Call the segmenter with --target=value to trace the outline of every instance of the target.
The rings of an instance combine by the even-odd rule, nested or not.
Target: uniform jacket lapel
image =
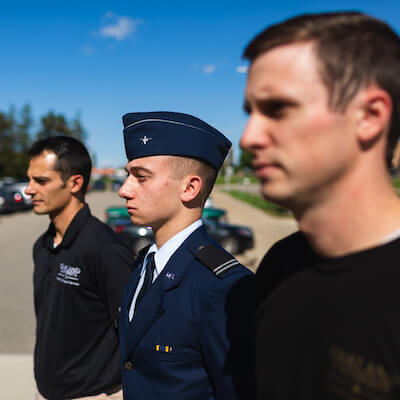
[[[177,288],[184,277],[194,257],[194,254],[199,246],[209,242],[204,227],[200,227],[187,238],[181,246],[177,249],[153,284],[147,291],[135,313],[131,323],[128,323],[128,328],[126,340],[126,355],[133,353],[141,340],[165,311],[164,302],[164,297],[166,293]],[[126,310],[124,310],[128,322],[129,303]],[[136,284],[133,289],[134,292]]]
[[[123,294],[122,309],[123,314],[127,322],[129,322],[129,308],[137,286],[140,279],[140,275],[143,261],[148,250],[150,246],[146,246],[145,248],[140,251],[135,261],[133,266],[133,270],[130,283],[125,289],[124,296]]]

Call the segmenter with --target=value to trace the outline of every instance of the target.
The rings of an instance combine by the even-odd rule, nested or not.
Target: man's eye
[[[138,181],[142,181],[146,179],[146,175],[143,175],[139,173],[135,173],[134,176]]]
[[[263,113],[269,117],[278,119],[283,117],[286,111],[287,106],[288,105],[284,103],[279,101],[275,101],[269,103],[262,108]]]

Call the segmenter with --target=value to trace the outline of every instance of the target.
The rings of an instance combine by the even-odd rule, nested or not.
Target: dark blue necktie
[[[136,308],[142,299],[146,291],[150,286],[152,284],[154,275],[155,263],[154,258],[155,252],[151,252],[147,257],[146,269],[143,284],[136,299],[136,303],[135,306]]]

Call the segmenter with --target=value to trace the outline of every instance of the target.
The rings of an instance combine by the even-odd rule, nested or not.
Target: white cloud
[[[80,50],[81,52],[82,53],[87,56],[91,56],[95,54],[95,49],[91,46],[82,46]]]
[[[134,19],[130,17],[124,16],[117,16],[110,11],[104,16],[109,20],[113,21],[101,27],[100,32],[100,36],[106,37],[113,38],[117,40],[122,40],[124,39],[136,31],[137,27],[142,21],[139,19]]]
[[[240,74],[246,74],[248,70],[248,66],[239,66],[236,68],[236,72]]]
[[[203,73],[207,75],[213,74],[216,70],[216,65],[212,64],[208,64],[203,67]]]

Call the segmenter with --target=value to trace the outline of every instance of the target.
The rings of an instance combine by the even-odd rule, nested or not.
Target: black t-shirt
[[[35,377],[39,391],[43,396],[51,400],[73,398],[96,394],[115,388],[121,383],[121,376],[117,333],[113,323],[118,317],[118,311],[124,286],[128,283],[133,262],[130,251],[118,242],[116,235],[109,227],[90,214],[89,208],[86,204],[76,215],[68,228],[61,244],[53,248],[54,228],[51,223],[48,231],[36,241],[33,252],[35,266],[34,273],[34,291],[35,309],[37,320],[34,362],[35,366]]]
[[[257,400],[306,399],[344,399],[348,400],[371,399],[400,399],[400,238],[381,246],[336,258],[320,258],[313,253],[301,233],[296,233],[274,246],[266,257],[257,275],[258,287],[257,334]],[[278,270],[286,262],[292,262],[290,266],[284,265],[284,274]]]

